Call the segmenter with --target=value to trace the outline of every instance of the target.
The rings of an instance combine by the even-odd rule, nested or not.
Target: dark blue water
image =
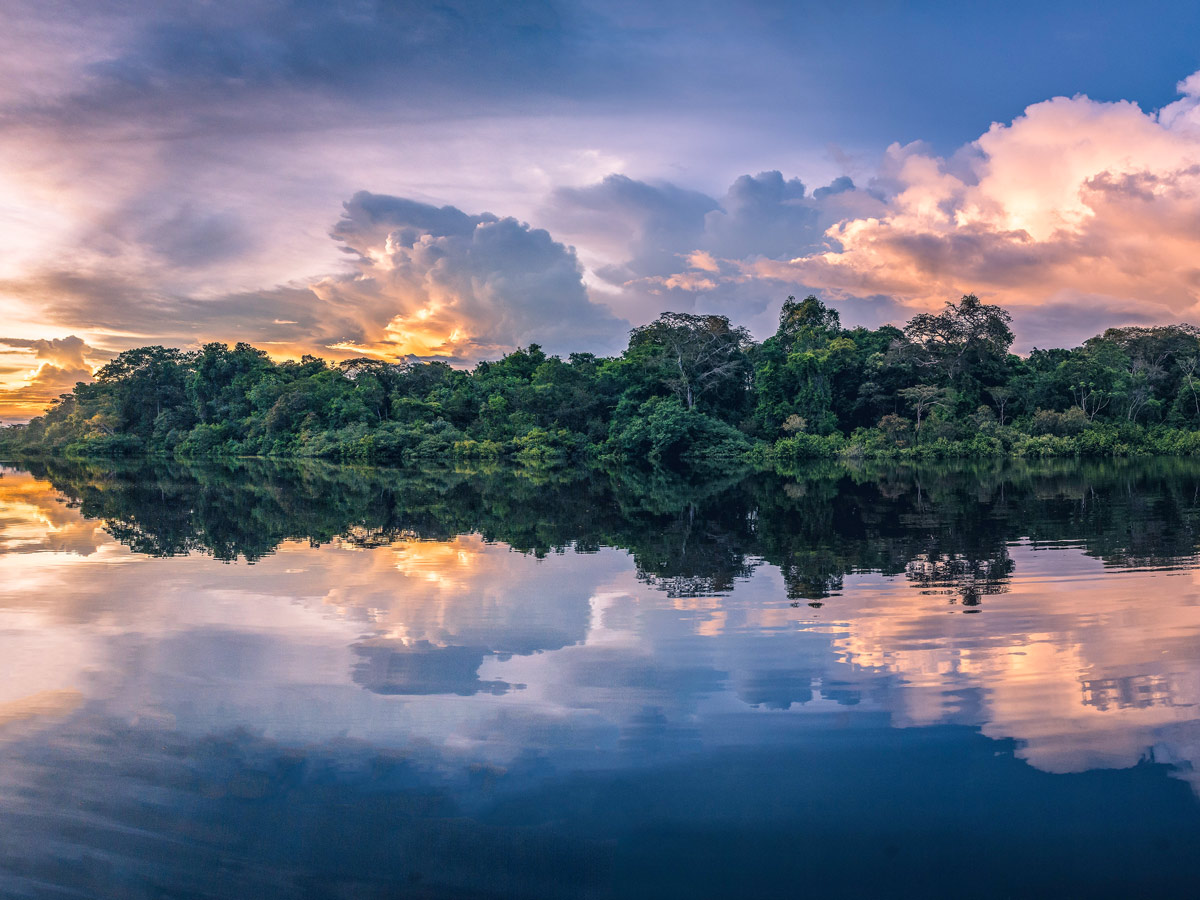
[[[1148,462],[906,470],[835,468],[707,486],[609,477],[541,479],[443,473],[423,476],[317,467],[10,465],[0,483],[0,896],[108,898],[1193,896],[1200,892],[1200,569],[1200,463]]]

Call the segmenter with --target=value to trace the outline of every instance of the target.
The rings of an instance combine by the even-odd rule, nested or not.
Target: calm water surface
[[[138,898],[1013,896],[1200,896],[1200,462],[1157,461],[933,468],[816,467],[793,476],[693,485],[661,478],[530,479],[496,474],[401,473],[313,466],[124,466],[21,462],[0,469],[0,896]]]

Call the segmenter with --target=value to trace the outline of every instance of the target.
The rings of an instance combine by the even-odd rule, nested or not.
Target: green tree
[[[913,408],[915,415],[915,431],[916,439],[919,443],[923,418],[935,407],[945,403],[946,390],[933,385],[920,384],[913,387],[900,390],[900,396]]]
[[[799,303],[789,296],[783,307],[777,332],[765,341],[756,354],[754,377],[755,415],[765,435],[777,435],[782,423],[792,415],[803,418],[814,433],[823,434],[835,430],[838,422],[834,407],[834,389],[839,375],[854,364],[857,347],[853,341],[841,335],[840,320],[836,311],[828,309],[813,295]]]
[[[246,343],[239,342],[232,350],[225,344],[213,342],[205,345],[196,357],[187,388],[188,394],[194,405],[196,415],[201,423],[228,423],[240,432],[244,430],[244,420],[252,412],[248,395],[256,383],[275,368],[266,353]]]
[[[966,294],[958,303],[948,302],[944,310],[937,314],[920,314],[912,318],[904,329],[905,344],[903,349],[920,367],[935,373],[941,386],[958,385],[967,380],[987,384],[999,383],[1003,379],[1005,362],[1014,337],[1010,327],[1011,315],[1001,307],[982,303],[974,294]]]
[[[643,362],[666,387],[677,396],[686,409],[692,410],[701,398],[714,395],[745,394],[750,366],[746,351],[753,343],[746,328],[732,326],[726,316],[666,312],[652,323],[632,330],[627,355]]]
[[[1089,421],[1093,421],[1116,400],[1125,397],[1128,386],[1128,374],[1131,364],[1128,356],[1115,343],[1100,340],[1089,342],[1083,347],[1071,353],[1058,367],[1059,380],[1065,384],[1074,405],[1078,406]]]
[[[177,349],[152,346],[125,351],[99,370],[94,383],[83,392],[88,398],[91,416],[112,417],[111,430],[136,437],[150,447],[157,431],[160,439],[173,430],[187,431],[195,420],[185,408],[187,378],[193,361],[191,357]]]
[[[788,296],[781,310],[779,324],[775,337],[785,351],[818,349],[825,346],[841,332],[840,314],[824,305],[815,295],[809,295],[802,301],[796,301],[795,296]]]

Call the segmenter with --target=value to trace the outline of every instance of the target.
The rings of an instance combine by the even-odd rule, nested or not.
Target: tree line
[[[760,343],[724,316],[669,313],[631,331],[627,350],[611,359],[579,352],[560,359],[534,344],[465,371],[441,362],[353,359],[334,364],[313,356],[278,363],[248,344],[209,343],[194,352],[156,346],[125,351],[28,424],[0,430],[0,450],[26,454],[310,457],[394,465],[419,465],[450,460],[502,460],[540,467],[602,461],[711,474],[749,462],[782,466],[810,457],[934,457],[1180,454],[1200,453],[1200,329],[1190,325],[1112,328],[1073,349],[1034,350],[1025,357],[1012,354],[1011,315],[968,294],[939,312],[915,315],[904,327],[844,328],[837,312],[813,296],[785,301],[776,333]]]

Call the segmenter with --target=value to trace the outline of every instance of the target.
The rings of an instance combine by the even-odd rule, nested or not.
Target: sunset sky
[[[972,291],[1015,312],[1018,348],[1072,345],[1109,325],[1200,320],[1200,6],[1191,3],[980,3],[470,2],[466,0],[5,0],[0,22],[0,420],[21,420],[127,347],[247,340],[278,356],[439,357],[466,363],[536,341],[552,352],[619,352],[630,328],[666,310],[723,313],[765,338],[787,294],[817,293],[841,311],[844,323],[878,326]]]

